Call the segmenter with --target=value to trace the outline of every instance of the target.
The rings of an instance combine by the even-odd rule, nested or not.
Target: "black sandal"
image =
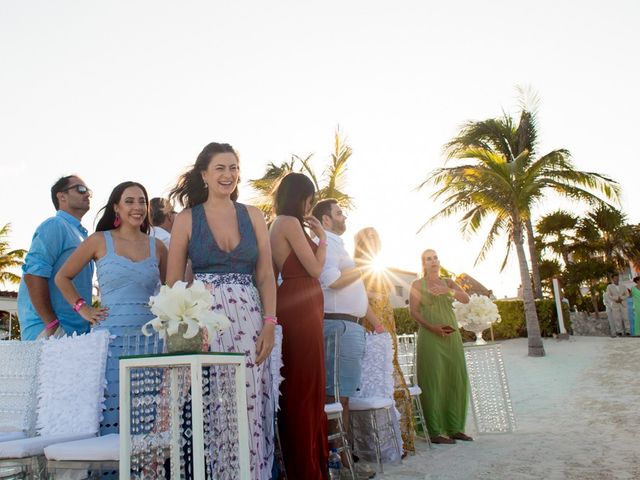
[[[452,438],[447,437],[440,435],[431,438],[431,443],[436,444],[454,444],[457,442]]]

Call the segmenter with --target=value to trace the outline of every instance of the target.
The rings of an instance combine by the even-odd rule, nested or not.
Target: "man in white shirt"
[[[150,235],[162,241],[168,249],[171,235],[170,234],[176,214],[169,200],[158,197],[150,199],[150,218],[151,228]]]
[[[603,299],[606,309],[612,337],[624,335],[626,331],[629,332],[629,323],[626,300],[628,296],[628,291],[625,286],[619,284],[619,275],[615,272],[611,277],[611,282],[607,287]]]
[[[324,334],[325,338],[334,336],[337,330],[340,349],[338,361],[340,401],[343,407],[343,421],[346,429],[349,424],[349,397],[353,395],[360,383],[362,363],[365,351],[365,330],[361,323],[364,318],[375,327],[376,334],[385,331],[369,306],[367,294],[361,278],[361,273],[348,253],[340,236],[346,231],[346,217],[335,199],[329,199],[318,202],[312,213],[321,223],[327,234],[327,253],[320,280],[324,296]],[[327,379],[326,390],[329,402],[334,402],[333,369],[333,356],[327,351],[326,365]],[[358,478],[371,478],[376,473],[362,466],[358,466]]]

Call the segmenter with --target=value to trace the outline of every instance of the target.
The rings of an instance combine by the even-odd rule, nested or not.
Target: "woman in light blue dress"
[[[134,182],[123,182],[114,189],[97,225],[95,233],[85,240],[69,258],[57,275],[55,281],[68,302],[96,329],[108,329],[113,338],[110,344],[106,375],[107,383],[104,417],[100,427],[100,434],[118,433],[118,393],[119,389],[118,363],[123,347],[123,336],[135,331],[139,332],[143,324],[153,318],[148,305],[149,300],[165,277],[167,250],[161,241],[148,235],[149,229],[147,192],[141,184]],[[71,280],[91,260],[96,261],[102,308],[91,308],[91,299],[81,299]]]

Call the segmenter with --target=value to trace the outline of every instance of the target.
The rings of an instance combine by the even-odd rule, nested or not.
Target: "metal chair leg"
[[[402,454],[396,433],[393,425],[393,421],[391,415],[391,408],[385,409],[386,413],[387,421],[387,429],[390,434],[392,438],[393,443],[399,458],[401,458]]]
[[[380,473],[384,473],[383,471],[382,458],[381,447],[381,443],[378,429],[378,425],[376,417],[376,410],[369,410],[369,417],[371,422],[374,439],[376,460]]]
[[[280,471],[280,478],[286,480],[287,480],[286,470],[282,453],[282,449],[280,437],[279,432],[278,423],[276,420],[275,425],[276,448],[275,457],[275,462],[277,460]]]
[[[351,450],[344,426],[341,416],[336,419],[337,421],[340,435],[340,439],[342,446],[337,450],[346,452],[345,456],[347,460],[347,465],[351,475],[352,480],[356,480],[355,469]]]
[[[414,411],[415,411],[414,418],[416,425],[420,427],[424,435],[415,435],[424,439],[428,444],[430,448],[432,445],[425,418],[423,409],[420,400],[418,396],[412,396]]]

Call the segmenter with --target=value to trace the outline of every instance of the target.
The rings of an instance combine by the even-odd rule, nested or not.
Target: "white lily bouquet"
[[[453,303],[454,310],[459,326],[466,330],[476,332],[476,344],[480,345],[486,343],[482,337],[482,332],[488,328],[494,323],[500,323],[501,318],[496,305],[489,297],[472,294],[468,303],[464,304],[457,301]]]
[[[201,338],[201,330],[206,328],[209,338],[213,338],[214,334],[229,328],[230,322],[226,316],[213,311],[213,297],[201,281],[194,281],[192,285],[188,287],[186,282],[178,281],[171,287],[164,285],[156,296],[150,297],[149,302],[151,311],[156,317],[142,326],[143,335],[149,336],[153,333],[151,329],[156,331],[165,341],[181,332],[184,339],[190,339]]]

